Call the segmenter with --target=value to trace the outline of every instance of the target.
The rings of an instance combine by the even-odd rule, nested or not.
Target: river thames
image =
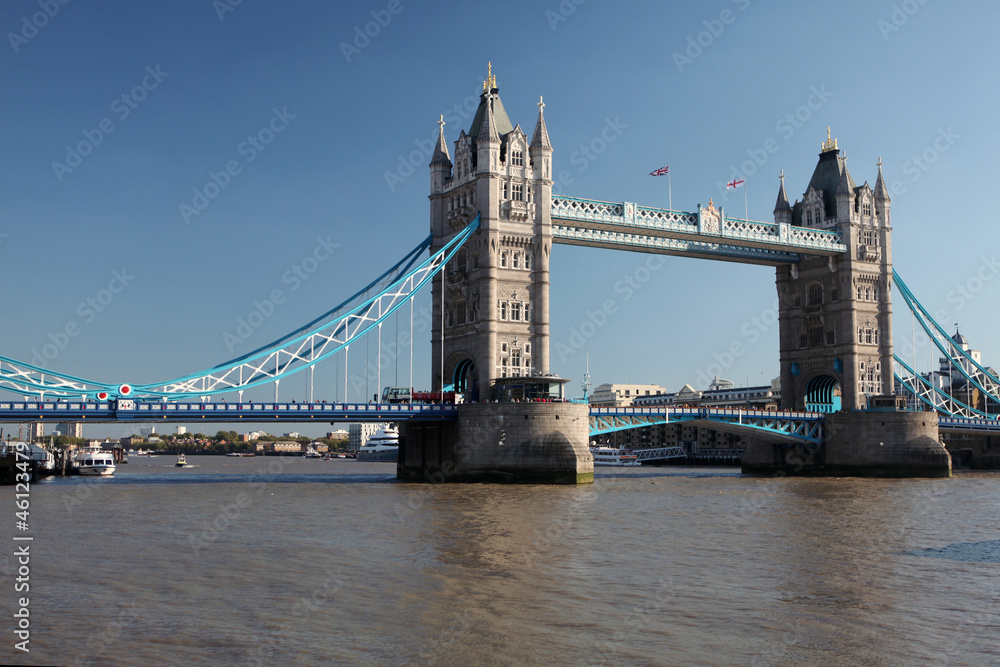
[[[414,485],[395,482],[395,464],[274,458],[189,457],[190,468],[175,468],[173,457],[133,458],[110,479],[55,478],[31,486],[30,654],[14,650],[14,548],[5,549],[5,663],[36,665],[313,665],[563,665],[983,665],[1000,663],[1000,475],[963,473],[946,480],[751,478],[731,468],[598,468],[593,486]]]

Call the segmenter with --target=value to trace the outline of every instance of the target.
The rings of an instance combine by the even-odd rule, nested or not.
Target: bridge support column
[[[593,483],[593,458],[589,450],[589,406],[569,403],[482,403],[459,406],[458,420],[435,422],[414,421],[402,424],[397,474],[398,479],[411,481],[571,484]]]
[[[774,475],[887,477],[949,477],[951,473],[951,458],[944,446],[939,442],[937,414],[920,412],[843,412],[826,415],[823,444],[792,446],[757,440],[748,443],[741,467],[744,473]]]

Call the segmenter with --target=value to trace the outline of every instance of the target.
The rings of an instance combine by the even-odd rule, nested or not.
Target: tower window
[[[819,305],[823,303],[823,288],[821,284],[813,283],[808,287],[808,303],[810,306],[815,305]]]
[[[505,252],[501,252],[501,262],[500,260],[501,267],[507,267],[507,253]]]
[[[507,302],[501,302],[500,307],[500,320],[507,320]]]
[[[509,197],[509,185],[507,182],[503,182],[502,187],[502,198],[504,199],[508,199]]]
[[[515,252],[513,253],[512,254],[512,265],[514,269],[519,268],[519,264],[520,262],[519,257],[519,253]]]
[[[512,151],[512,166],[523,166],[523,151]]]
[[[511,304],[511,319],[514,321],[521,321],[521,304],[516,302]]]
[[[524,201],[524,184],[513,184],[513,200],[518,201]]]
[[[826,332],[826,345],[830,346],[835,345],[835,330],[829,329]]]

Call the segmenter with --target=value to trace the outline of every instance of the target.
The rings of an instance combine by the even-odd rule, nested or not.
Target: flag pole
[[[669,171],[669,165],[668,168],[668,207],[672,212],[672,194],[671,175]]]
[[[748,202],[747,187],[744,178],[744,184],[743,184],[745,196],[745,220],[749,222],[748,211]]]

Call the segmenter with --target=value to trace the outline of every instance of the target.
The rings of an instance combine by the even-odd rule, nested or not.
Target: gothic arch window
[[[531,253],[530,249],[526,252],[525,257],[524,267],[527,271],[531,269]]]
[[[823,286],[819,283],[811,283],[808,288],[808,298],[807,302],[809,306],[821,305],[823,302]]]
[[[523,166],[523,150],[513,150],[512,153],[512,166]]]
[[[506,251],[502,252],[501,251],[500,259],[500,263],[501,267],[507,267],[507,252]]]
[[[520,268],[520,253],[516,252],[512,252],[512,268]]]
[[[504,180],[502,187],[502,199],[506,199],[505,200],[509,198],[509,184],[505,181]]]
[[[862,300],[863,298],[863,289],[860,285],[857,288],[857,300]]]

